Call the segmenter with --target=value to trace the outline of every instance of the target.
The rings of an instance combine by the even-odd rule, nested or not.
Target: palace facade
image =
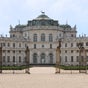
[[[27,46],[29,47],[30,51],[30,64],[55,64],[56,62],[56,49],[59,43],[59,39],[61,39],[62,40],[61,45],[61,61],[61,65],[77,65],[79,64],[78,60],[79,56],[79,48],[77,47],[77,43],[82,41],[87,53],[88,45],[88,37],[85,35],[81,37],[77,37],[76,35],[77,35],[76,25],[73,27],[69,26],[71,25],[65,24],[63,25],[59,24],[58,20],[54,20],[50,18],[43,12],[38,16],[38,17],[32,20],[29,20],[27,24],[25,25],[23,25],[19,24],[14,27],[10,26],[10,32],[9,30],[10,36],[11,37],[5,37],[1,36],[0,39],[0,44],[2,44],[2,64],[5,65],[15,65],[13,64],[20,65],[25,65],[25,51]],[[88,56],[88,53],[87,54]]]

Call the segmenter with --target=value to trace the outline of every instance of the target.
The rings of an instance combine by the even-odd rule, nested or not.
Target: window
[[[7,47],[10,47],[10,43],[6,44],[9,46]]]
[[[67,50],[65,50],[65,53],[67,53]]]
[[[9,53],[10,53],[10,50],[6,51]]]
[[[53,54],[51,53],[49,54],[50,60],[50,62],[48,63],[52,64],[53,62]]]
[[[3,62],[7,61],[5,60],[5,56],[3,56]]]
[[[50,49],[52,49],[52,44],[50,44]]]
[[[65,43],[65,47],[67,47],[67,43]]]
[[[53,41],[53,37],[52,34],[49,34],[49,42],[52,42]]]
[[[19,56],[19,62],[21,62],[21,56]]]
[[[15,53],[15,50],[13,50],[13,53]]]
[[[15,43],[13,43],[13,47],[15,47]]]
[[[21,50],[19,50],[19,53],[21,53]]]
[[[45,41],[45,34],[43,34],[45,33],[41,34],[41,41]]]
[[[38,57],[37,53],[34,53],[33,56],[33,63],[36,64],[37,62],[37,57]]]
[[[73,56],[71,56],[71,62],[73,62]]]
[[[67,62],[67,56],[65,56],[65,62]]]
[[[21,43],[19,43],[19,47],[21,47]]]
[[[7,56],[7,62],[10,62],[10,56]]]
[[[33,37],[33,41],[36,42],[37,42],[37,34],[34,34]]]
[[[42,45],[42,48],[44,48],[44,45]]]
[[[79,56],[76,56],[76,61],[79,62]]]
[[[73,53],[73,50],[71,50],[71,53]]]
[[[3,46],[5,46],[5,43],[3,43]]]
[[[71,47],[73,47],[73,43],[71,43]]]
[[[88,42],[86,42],[86,46],[88,46]]]
[[[15,62],[15,56],[13,56],[13,62]]]
[[[36,49],[36,44],[34,44],[34,49]]]

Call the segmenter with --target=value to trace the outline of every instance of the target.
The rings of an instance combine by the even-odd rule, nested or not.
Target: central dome
[[[50,20],[50,19],[46,14],[45,16],[45,12],[41,12],[42,14],[38,16],[35,20],[40,20],[45,19],[46,20]]]

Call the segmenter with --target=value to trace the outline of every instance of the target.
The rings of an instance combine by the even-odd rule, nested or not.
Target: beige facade
[[[0,37],[0,43],[2,43],[3,44],[2,49],[2,55],[3,65],[25,65],[25,51],[27,46],[29,47],[30,51],[30,63],[33,64],[55,64],[56,62],[56,47],[57,47],[59,43],[58,44],[59,39],[62,39],[61,48],[61,64],[64,65],[70,65],[68,64],[77,65],[78,63],[78,61],[77,60],[79,55],[77,46],[77,42],[79,42],[80,38],[81,37],[76,37],[76,32],[77,34],[76,27],[75,25],[73,28],[69,25],[68,24],[62,25],[59,24],[57,20],[54,20],[50,18],[44,13],[43,13],[36,18],[30,21],[29,20],[27,25],[23,25],[19,24],[14,27],[10,26],[10,37]],[[87,45],[88,38],[85,36],[81,38],[81,40],[84,44],[84,46],[87,50],[88,47],[88,43]]]

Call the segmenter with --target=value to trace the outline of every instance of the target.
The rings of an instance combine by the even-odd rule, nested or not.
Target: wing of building
[[[36,18],[32,20],[29,20],[27,24],[25,25],[23,25],[19,24],[14,27],[10,26],[10,32],[9,30],[10,36],[11,37],[5,37],[1,36],[0,38],[0,42],[2,45],[2,60],[3,65],[11,65],[15,64],[20,65],[25,65],[25,51],[27,46],[29,47],[30,51],[30,64],[55,64],[56,62],[56,49],[59,43],[58,40],[61,39],[62,39],[61,46],[61,64],[63,65],[67,65],[71,64],[74,65],[78,65],[78,58],[79,54],[77,45],[78,41],[79,43],[80,37],[76,37],[77,32],[76,30],[76,26],[72,27],[70,25],[66,24],[63,25],[59,24],[58,20],[54,20],[50,18],[43,12],[43,13]],[[84,46],[87,50],[88,48],[88,39],[85,35],[81,40],[84,44]]]

